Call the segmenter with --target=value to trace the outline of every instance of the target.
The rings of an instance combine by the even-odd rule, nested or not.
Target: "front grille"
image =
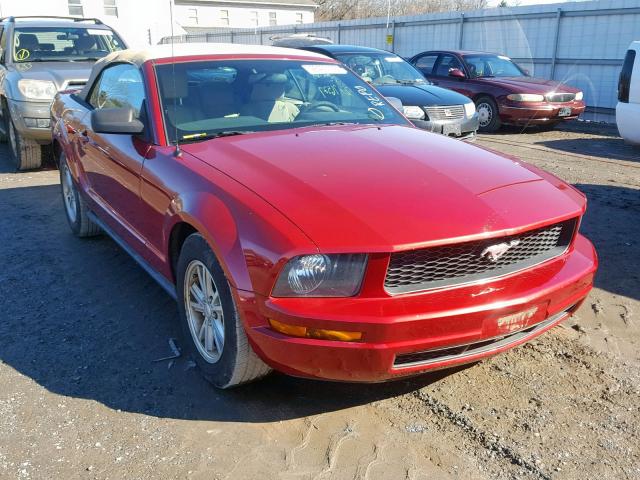
[[[487,353],[533,337],[546,327],[565,318],[575,310],[573,306],[550,317],[543,321],[519,331],[510,333],[504,336],[480,341],[473,343],[418,352],[414,352],[397,355],[394,361],[394,368],[403,368],[422,365],[426,366],[432,363],[455,360],[479,354]]]
[[[555,93],[546,95],[547,102],[559,103],[568,102],[574,101],[575,97],[575,93]]]
[[[385,289],[390,295],[468,283],[493,278],[527,268],[562,254],[571,243],[577,219],[567,221],[516,235],[395,253],[391,254],[390,262],[385,280]],[[498,244],[509,248],[497,258],[491,253],[496,253]]]
[[[425,107],[429,120],[433,121],[448,120],[455,120],[462,119],[465,113],[463,105],[455,105],[451,106],[433,106]]]

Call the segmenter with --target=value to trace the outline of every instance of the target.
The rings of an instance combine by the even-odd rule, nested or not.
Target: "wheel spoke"
[[[204,304],[205,300],[205,298],[203,292],[195,283],[191,285],[190,291],[196,302],[202,305]]]
[[[195,311],[200,313],[204,313],[204,307],[201,302],[190,302],[190,305],[191,309]]]
[[[207,269],[203,267],[204,273],[205,291],[204,289],[205,297],[208,300],[213,296],[215,288],[213,285],[213,281],[210,273]]]
[[[214,345],[214,337],[215,333],[214,332],[210,321],[205,321],[204,345],[206,352],[212,352]]]
[[[205,331],[206,327],[206,320],[203,320],[199,330],[198,337],[199,340],[202,341],[204,340]]]
[[[224,327],[221,322],[222,321],[217,319],[212,321],[213,327],[213,339],[215,343],[216,349],[221,355],[224,345]]]

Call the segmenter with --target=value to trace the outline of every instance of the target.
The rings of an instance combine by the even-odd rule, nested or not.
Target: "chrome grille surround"
[[[528,268],[563,254],[567,249],[572,240],[577,222],[575,218],[570,220],[515,235],[434,247],[392,253],[384,284],[386,292],[393,295],[465,284],[494,278]],[[489,260],[485,254],[487,248],[506,243],[511,245],[496,261]]]
[[[557,103],[571,102],[575,100],[575,93],[551,93],[544,96],[548,102]]]
[[[433,121],[452,120],[458,120],[464,118],[465,114],[464,105],[453,105],[451,106],[428,106],[424,107],[427,114],[429,120]]]

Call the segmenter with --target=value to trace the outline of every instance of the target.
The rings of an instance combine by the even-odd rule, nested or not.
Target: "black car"
[[[402,103],[405,116],[420,128],[450,136],[463,137],[473,137],[479,125],[474,103],[467,97],[456,92],[435,86],[425,79],[421,73],[401,57],[388,51],[365,47],[346,45],[332,45],[307,46],[298,48],[323,54],[340,61],[371,84],[386,97],[397,97]]]

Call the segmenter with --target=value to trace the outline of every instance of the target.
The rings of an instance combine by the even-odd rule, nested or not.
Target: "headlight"
[[[288,262],[280,274],[272,293],[273,297],[349,297],[358,293],[362,282],[367,261],[367,254],[343,254],[335,255],[313,254],[295,257]]]
[[[520,102],[541,102],[545,100],[545,98],[543,95],[533,94],[511,94],[506,97],[510,100]]]
[[[24,97],[37,100],[52,100],[57,92],[55,84],[50,81],[26,79],[22,79],[18,81],[18,88]]]
[[[475,114],[476,110],[475,103],[471,102],[464,105],[465,114],[467,118],[471,117]]]
[[[403,106],[403,112],[406,117],[410,119],[415,119],[420,120],[425,118],[425,114],[424,110],[420,107],[416,106]]]
[[[578,91],[580,92],[576,93],[575,98],[576,101],[579,101],[583,99],[583,93],[582,91]]]

